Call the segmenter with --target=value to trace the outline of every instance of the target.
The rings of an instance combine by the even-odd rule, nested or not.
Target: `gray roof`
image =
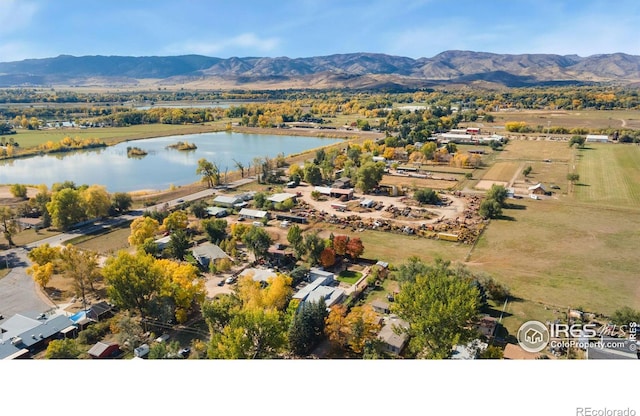
[[[243,208],[242,208],[239,213],[240,216],[246,216],[254,218],[261,218],[266,217],[268,213],[266,211]]]
[[[235,204],[243,201],[242,200],[242,199],[235,196],[230,196],[220,195],[213,199],[214,204],[215,203],[230,204]]]
[[[277,277],[277,273],[276,273],[271,269],[265,269],[249,268],[241,272],[239,276],[245,276],[251,274],[254,281],[262,281],[267,282],[271,278]]]
[[[268,199],[268,201],[279,203],[283,202],[289,199],[295,198],[296,196],[295,194],[287,193],[276,193],[278,194],[271,195]]]
[[[211,243],[207,242],[199,245],[193,248],[192,252],[195,258],[206,258],[210,260],[213,260],[225,258],[232,258],[224,252],[220,247]]]
[[[397,348],[400,350],[403,348],[408,340],[408,335],[405,333],[397,334],[393,329],[397,327],[408,328],[409,324],[405,321],[398,318],[387,318],[384,324],[378,335],[381,340],[387,344]]]

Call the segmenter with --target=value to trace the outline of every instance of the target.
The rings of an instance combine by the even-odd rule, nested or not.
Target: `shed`
[[[252,219],[258,219],[268,218],[268,212],[266,211],[250,209],[246,208],[242,208],[239,213],[239,216],[243,218]]]
[[[209,207],[205,209],[207,213],[210,216],[218,218],[224,217],[228,215],[228,212],[226,208],[220,207]]]
[[[282,203],[288,200],[292,199],[295,201],[296,196],[295,194],[287,193],[278,193],[271,195],[267,200],[275,204],[276,203]]]
[[[387,314],[390,312],[389,305],[388,303],[380,300],[374,300],[371,304],[371,306],[375,312],[383,314]]]
[[[332,188],[328,187],[316,186],[313,190],[323,195],[327,195],[327,196],[331,195],[331,192]]]
[[[93,346],[89,349],[88,354],[93,358],[103,359],[104,358],[114,358],[120,355],[121,351],[120,352],[119,344],[112,342],[107,343],[99,341]]]
[[[404,328],[408,328],[410,324],[396,317],[390,317],[385,319],[384,324],[378,335],[378,337],[382,342],[383,349],[387,352],[396,355],[400,354],[408,342],[408,335],[402,331],[400,334],[396,333],[396,327]]]
[[[230,196],[220,195],[213,199],[213,204],[217,206],[222,207],[230,208],[237,204],[241,203],[244,201],[242,199],[236,196]]]
[[[596,143],[607,143],[609,139],[607,135],[591,135],[591,134],[586,136],[585,142]]]
[[[545,195],[547,192],[544,186],[540,183],[537,184],[532,186],[531,185],[528,189],[530,193],[530,194],[541,195]]]
[[[360,202],[360,206],[366,208],[371,208],[374,204],[375,203],[373,200],[369,199],[364,199],[364,200]]]
[[[345,197],[346,200],[351,200],[353,197],[354,191],[352,188],[348,189],[335,188],[331,188],[330,191],[330,196],[334,197],[339,198]]]

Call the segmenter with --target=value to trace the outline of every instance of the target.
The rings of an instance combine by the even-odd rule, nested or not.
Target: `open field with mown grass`
[[[492,167],[485,171],[482,177],[483,180],[509,182],[519,170],[522,164],[521,162],[496,162]]]
[[[524,199],[517,202],[520,209],[508,209],[503,212],[513,220],[493,220],[480,239],[469,260],[470,266],[475,270],[487,272],[511,288],[513,295],[519,298],[561,307],[582,307],[588,311],[608,314],[625,305],[640,309],[640,281],[637,274],[640,265],[635,242],[640,241],[640,209],[606,209],[583,204],[551,200],[537,201]]]
[[[76,128],[60,129],[30,130],[18,129],[16,134],[6,138],[13,138],[24,149],[38,146],[49,141],[58,142],[66,137],[85,139],[99,139],[104,141],[108,144],[115,144],[122,141],[157,137],[162,136],[191,134],[215,131],[224,129],[224,124],[220,123],[208,123],[205,125],[181,125],[159,124],[148,124],[125,127],[115,127],[93,128],[82,129]]]
[[[567,162],[572,159],[572,149],[569,147],[568,142],[544,140],[510,140],[502,151],[497,152],[496,161],[524,161],[528,162],[550,160],[553,162]]]
[[[484,123],[489,128],[499,126],[504,126],[505,123],[512,121],[523,121],[531,127],[542,126],[544,131],[547,127],[585,128],[589,129],[622,128],[631,128],[636,129],[640,128],[640,111],[634,110],[612,110],[608,111],[588,110],[577,110],[573,111],[561,110],[517,110],[513,111],[503,111],[491,113],[494,117],[495,123]]]
[[[575,198],[579,201],[600,206],[609,206],[640,207],[640,147],[632,144],[598,144],[588,143],[585,149],[576,150],[577,170],[580,176],[579,183],[573,187]]]

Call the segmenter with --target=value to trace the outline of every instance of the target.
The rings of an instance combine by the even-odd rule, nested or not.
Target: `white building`
[[[598,143],[607,143],[609,139],[607,135],[587,135],[585,141],[585,142]]]

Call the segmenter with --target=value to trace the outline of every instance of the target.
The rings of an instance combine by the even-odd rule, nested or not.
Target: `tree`
[[[226,327],[219,333],[212,334],[207,354],[209,358],[218,359],[262,359],[275,358],[282,351],[286,344],[287,329],[283,324],[280,312],[273,310],[242,310],[235,314]]]
[[[414,199],[422,204],[426,204],[435,205],[439,203],[440,199],[438,195],[434,190],[427,188],[423,188],[414,192]]]
[[[300,227],[296,224],[292,225],[287,232],[287,240],[291,245],[297,258],[299,259],[306,254],[306,248],[304,244],[304,239]]]
[[[108,215],[109,209],[112,205],[111,198],[105,187],[97,185],[92,185],[82,191],[81,192],[82,203],[84,208],[85,216],[88,218],[100,218]]]
[[[250,228],[248,232],[243,236],[243,242],[247,247],[254,255],[256,259],[263,258],[267,253],[268,249],[272,243],[272,240],[270,236],[263,228],[254,226]]]
[[[363,193],[367,193],[378,185],[384,175],[385,165],[383,162],[374,162],[370,161],[365,163],[357,170],[356,177],[356,185]]]
[[[353,352],[360,354],[364,352],[365,345],[377,338],[380,328],[379,320],[377,315],[369,305],[357,306],[351,309],[345,319],[345,323],[347,327],[348,339],[348,345]]]
[[[202,199],[191,204],[190,208],[191,212],[196,218],[201,219],[206,218],[207,214],[207,205]]]
[[[158,221],[150,217],[145,216],[134,219],[130,225],[131,233],[127,240],[131,246],[139,246],[146,242],[149,239],[154,237],[159,230],[160,226]]]
[[[143,343],[145,339],[144,330],[137,319],[134,319],[130,314],[127,313],[119,315],[111,326],[112,332],[116,334],[118,342],[122,349],[126,351],[132,351]]]
[[[319,263],[320,256],[325,247],[325,243],[323,239],[319,237],[317,232],[305,234],[304,241],[305,248],[308,254],[308,260],[311,265],[315,265]]]
[[[219,333],[228,325],[233,317],[240,309],[242,305],[240,299],[233,294],[222,294],[209,301],[203,303],[202,310],[203,316],[209,328],[210,333]]]
[[[320,185],[322,182],[322,173],[320,168],[317,164],[309,163],[305,165],[303,170],[304,174],[304,181],[312,185]]]
[[[582,136],[577,135],[573,135],[569,141],[569,147],[573,147],[575,144],[577,148],[583,148],[586,140],[586,138]]]
[[[179,229],[174,232],[170,235],[170,240],[168,246],[168,250],[172,258],[182,261],[185,257],[190,246],[190,242],[188,236],[184,230]]]
[[[244,164],[240,163],[242,162],[237,161],[234,159],[232,159],[234,163],[235,166],[240,170],[241,174],[241,178],[244,178]]]
[[[56,339],[51,341],[48,345],[45,354],[45,359],[77,359],[80,354],[80,350],[79,350],[75,339],[64,339],[60,340]]]
[[[348,240],[346,248],[346,252],[352,259],[356,259],[360,257],[364,251],[364,245],[359,237],[353,237]]]
[[[580,175],[576,173],[568,173],[567,176],[567,181],[568,179],[571,183],[575,183],[579,181],[580,179]]]
[[[503,349],[497,346],[491,345],[485,349],[485,350],[480,353],[480,359],[502,359],[503,357]]]
[[[508,195],[507,190],[503,185],[499,185],[493,184],[487,193],[487,199],[491,199],[499,203],[501,207],[504,207],[507,196]]]
[[[50,280],[54,273],[54,263],[46,263],[42,265],[35,263],[26,270],[27,274],[32,275],[34,280],[41,288],[46,289],[46,286]]]
[[[26,199],[27,197],[27,188],[25,185],[21,184],[14,184],[10,186],[10,191],[13,196],[17,198]]]
[[[303,302],[301,306],[297,309],[288,331],[288,338],[289,348],[295,355],[302,356],[308,355],[315,346],[320,341],[324,334],[325,319],[328,316],[324,299],[320,298],[319,302]]]
[[[348,337],[348,333],[346,323],[346,318],[348,311],[344,304],[338,304],[333,306],[325,320],[325,334],[334,346],[341,349],[347,347]]]
[[[125,192],[115,192],[112,197],[112,207],[118,214],[122,214],[128,211],[132,205],[133,201],[131,195]]]
[[[216,182],[216,178],[219,178],[219,172],[216,166],[212,162],[208,161],[204,158],[198,160],[198,165],[196,171],[196,175],[201,175],[203,183],[206,183],[208,188],[212,188]]]
[[[522,172],[525,177],[528,177],[532,170],[533,169],[531,165],[528,165]]]
[[[633,322],[640,325],[640,311],[635,310],[630,307],[626,306],[615,311],[611,318],[612,322],[617,325],[628,325]]]
[[[199,271],[194,265],[186,263],[180,263],[170,260],[162,259],[156,261],[156,265],[164,271],[166,279],[162,294],[170,298],[175,308],[175,318],[179,323],[183,323],[187,321],[190,311],[195,309],[205,301],[206,290],[203,280],[199,278]]]
[[[186,211],[181,210],[170,213],[164,220],[163,219],[162,228],[170,233],[173,233],[179,230],[185,230],[188,225],[188,217]]]
[[[478,213],[482,218],[487,219],[499,218],[502,214],[502,208],[500,204],[496,201],[492,199],[485,199],[480,205]]]
[[[329,247],[325,247],[323,251],[321,252],[320,257],[320,262],[322,266],[326,268],[330,267],[334,265],[336,261],[336,254],[333,248]]]
[[[209,241],[215,244],[217,244],[228,236],[226,230],[228,224],[226,220],[222,219],[209,219],[201,221],[201,223]]]
[[[52,224],[57,228],[63,230],[68,230],[68,228],[86,218],[85,212],[81,196],[79,191],[71,188],[64,188],[52,194],[51,201],[46,206],[51,218]]]
[[[332,245],[337,255],[343,256],[346,254],[347,250],[347,244],[349,240],[349,237],[345,235],[339,235],[334,237],[332,241]]]
[[[410,335],[410,350],[417,358],[431,358],[440,359],[449,357],[454,345],[470,341],[475,335],[471,323],[477,318],[480,302],[478,288],[458,269],[451,269],[448,262],[441,262],[432,267],[423,267],[424,272],[416,275],[409,280],[401,283],[400,292],[395,296],[395,300],[391,307],[393,312],[409,323],[409,328],[403,330]]]
[[[15,212],[11,208],[4,206],[0,206],[0,227],[2,227],[3,236],[7,241],[11,248],[14,244],[12,238],[17,232],[18,228],[15,219]]]
[[[139,252],[134,255],[130,254],[125,251],[120,251],[117,256],[108,258],[102,271],[104,276],[108,294],[110,298],[119,308],[136,310],[142,318],[150,315],[166,282],[166,275],[163,270],[156,262],[154,258],[145,253]]]
[[[95,292],[94,283],[102,277],[99,266],[97,253],[92,251],[87,250],[83,251],[70,244],[60,250],[60,268],[65,277],[72,280],[75,294],[84,299],[86,298],[86,291],[89,289]]]
[[[267,286],[263,288],[260,282],[253,280],[252,276],[244,276],[238,281],[237,296],[241,301],[243,309],[251,309],[264,310],[269,309],[284,310],[290,299],[292,292],[291,284],[292,280],[289,276],[278,274],[277,276],[269,279]]]

